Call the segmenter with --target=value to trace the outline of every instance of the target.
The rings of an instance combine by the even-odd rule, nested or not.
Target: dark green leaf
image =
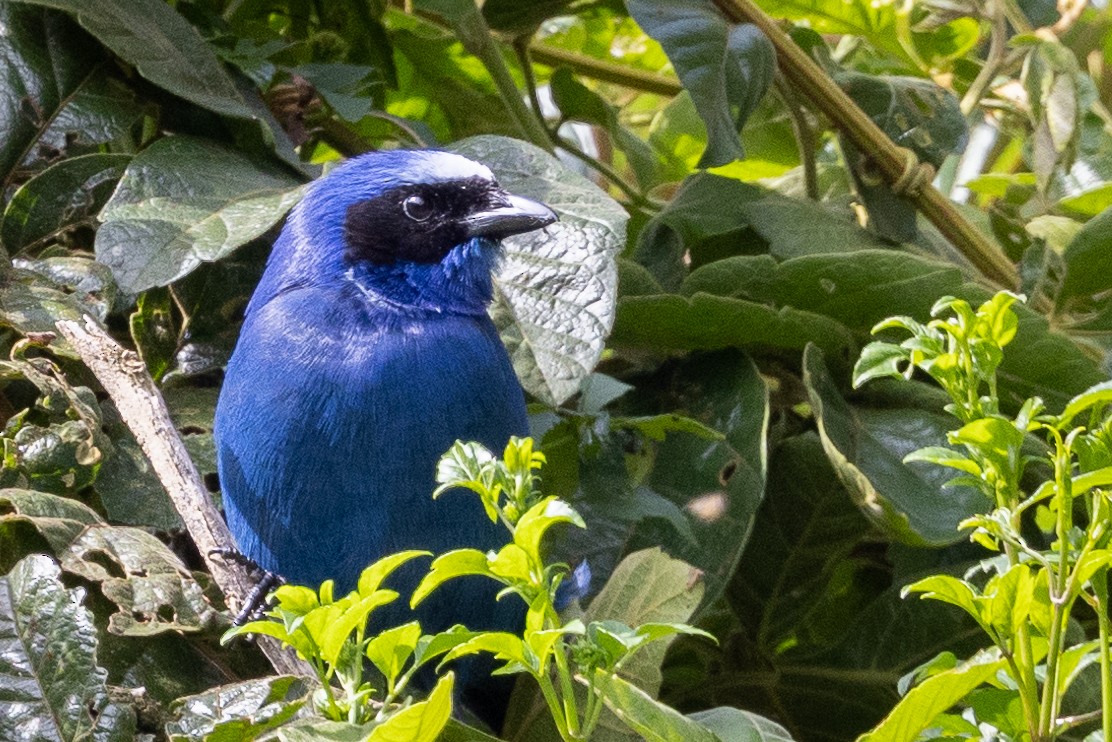
[[[135,716],[132,708],[109,703],[104,670],[97,665],[97,634],[88,611],[82,606],[79,591],[67,591],[61,582],[59,569],[47,556],[35,555],[23,560],[0,580],[0,682],[7,708],[0,716],[0,736],[5,739],[98,740],[120,742],[134,739]]]
[[[205,598],[202,590],[174,553],[155,537],[140,529],[120,526],[90,526],[60,557],[65,570],[99,583],[105,596],[117,605],[119,610],[110,617],[108,627],[111,632],[124,635],[147,636],[166,631],[199,631],[215,618],[215,613]]]
[[[625,153],[641,187],[645,189],[652,187],[659,181],[657,156],[649,145],[622,125],[618,117],[618,109],[611,105],[600,95],[576,80],[569,68],[560,67],[554,72],[549,82],[554,101],[565,118],[592,124],[605,130],[612,139],[615,145]]]
[[[270,229],[301,196],[297,181],[278,166],[253,162],[240,153],[205,140],[176,136],[159,140],[132,160],[114,194],[99,216],[103,223],[96,237],[96,258],[110,266],[122,289],[133,292],[167,284],[188,274],[203,261],[215,261]]]
[[[225,685],[182,698],[175,703],[175,718],[166,724],[166,733],[173,742],[185,742],[203,738],[215,742],[219,740],[250,740],[289,721],[307,700],[308,688],[304,679],[290,676],[277,676]]]
[[[1065,250],[1064,257],[1067,267],[1067,272],[1058,295],[1059,306],[1063,306],[1072,300],[1106,290],[1112,286],[1112,208],[1108,208],[1090,221],[1078,232]]]
[[[979,491],[966,487],[942,488],[952,475],[946,469],[923,463],[902,463],[906,455],[925,446],[944,444],[948,430],[954,427],[954,420],[945,414],[905,409],[874,409],[850,406],[841,396],[817,347],[811,347],[804,356],[804,378],[826,452],[862,512],[895,539],[914,545],[946,545],[964,537],[956,528],[965,518],[983,511],[989,504]]]
[[[81,0],[18,0],[23,2],[62,10],[74,15],[79,23],[122,59],[135,67],[145,78],[169,91],[216,113],[242,118],[253,118],[252,113],[243,102],[215,54],[205,43],[195,29],[170,6],[158,0],[102,0],[91,6]]]
[[[663,46],[706,126],[709,140],[699,166],[717,166],[746,157],[738,134],[771,84],[776,62],[772,45],[756,27],[749,24],[731,26],[710,2],[702,0],[680,4],[655,0],[627,0],[627,8],[640,26]]]
[[[94,226],[96,214],[107,200],[130,159],[128,155],[92,154],[67,159],[49,168],[21,186],[12,197],[5,210],[0,236],[8,253],[16,253],[59,235],[63,230],[81,225]]]

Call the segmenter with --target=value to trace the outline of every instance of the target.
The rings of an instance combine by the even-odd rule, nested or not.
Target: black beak
[[[549,225],[558,220],[556,213],[544,204],[522,197],[505,194],[502,205],[470,214],[463,221],[468,237],[484,236],[496,239],[537,230]]]

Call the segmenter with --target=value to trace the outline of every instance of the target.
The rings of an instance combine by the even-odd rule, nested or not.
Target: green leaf
[[[64,230],[78,226],[94,226],[95,215],[104,204],[131,158],[129,155],[105,154],[91,154],[66,159],[50,167],[22,185],[12,196],[5,209],[0,234],[5,248],[11,253],[38,246],[43,242],[56,237]]]
[[[968,139],[968,128],[957,99],[951,92],[926,79],[896,76],[876,76],[846,71],[836,75],[837,82],[858,105],[897,145],[911,149],[921,160],[938,168],[949,155],[962,152]]]
[[[389,688],[393,688],[405,664],[413,654],[421,635],[421,625],[414,621],[385,631],[370,640],[367,646],[366,655],[387,679]]]
[[[309,689],[304,679],[292,676],[277,676],[239,682],[221,686],[177,700],[174,705],[174,719],[166,723],[166,732],[172,742],[191,742],[198,739],[217,740],[250,740],[289,721],[307,701]]]
[[[627,6],[631,15],[645,31],[662,45],[706,126],[708,137],[707,147],[700,161],[700,167],[718,166],[746,157],[738,136],[745,123],[771,84],[776,62],[772,43],[752,24],[730,25],[710,2],[699,1],[680,4],[655,0],[628,0]]]
[[[510,237],[504,241],[506,258],[496,276],[497,298],[490,311],[510,353],[514,367],[526,390],[549,404],[558,405],[575,393],[584,379],[593,371],[614,321],[617,275],[614,257],[625,246],[626,212],[609,195],[544,151],[522,141],[496,136],[477,136],[453,144],[451,150],[490,166],[501,185],[511,192],[547,203],[561,219],[543,231]]]
[[[59,569],[47,556],[33,555],[19,562],[0,582],[0,682],[9,709],[0,715],[0,737],[7,739],[102,740],[109,742],[132,740],[135,733],[135,715],[133,708],[109,702],[106,684],[106,671],[97,665],[97,633],[90,614],[81,603],[81,591],[67,591],[61,582]]]
[[[616,146],[624,152],[642,189],[650,188],[659,182],[659,164],[658,157],[649,144],[623,126],[618,117],[618,109],[611,105],[599,94],[577,81],[569,69],[562,67],[554,71],[549,82],[553,99],[565,118],[580,121],[600,127],[607,132]]]
[[[685,562],[669,557],[657,547],[636,552],[624,558],[614,571],[604,587],[588,606],[585,617],[588,622],[612,621],[637,628],[631,630],[652,639],[663,638],[656,635],[653,627],[675,627],[693,616],[703,597],[704,585],[698,570]],[[620,675],[646,692],[654,694],[659,690],[661,681],[660,667],[670,641],[663,641],[646,648],[624,664]]]
[[[690,714],[687,716],[715,734],[720,742],[792,742],[792,736],[785,728],[766,718],[745,710],[724,706]]]
[[[577,512],[567,503],[554,497],[547,497],[532,507],[518,520],[514,533],[514,542],[530,557],[539,560],[541,553],[541,541],[547,530],[558,523],[570,523],[585,529],[585,524]]]
[[[896,5],[892,3],[874,3],[864,0],[760,0],[757,5],[774,17],[806,22],[814,30],[824,34],[844,34],[862,37],[878,49],[902,61],[910,61],[909,55],[900,43],[896,28]]]
[[[951,449],[938,446],[929,446],[924,448],[916,450],[904,457],[904,463],[919,461],[927,462],[959,470],[975,476],[980,476],[982,471],[976,462]]]
[[[392,716],[384,723],[376,727],[366,742],[434,742],[450,718],[452,709],[452,690],[454,682],[454,674],[450,672],[439,679],[426,701],[420,702],[402,710]]]
[[[58,9],[69,13],[102,43],[122,59],[136,68],[142,76],[159,86],[202,107],[220,114],[247,119],[253,118],[219,60],[194,27],[168,5],[158,0],[106,0],[90,5],[80,0],[17,0],[22,2]]]
[[[697,293],[690,297],[669,294],[627,297],[620,300],[611,343],[619,348],[663,350],[687,350],[735,347],[754,351],[774,349],[799,350],[814,342],[835,357],[846,357],[855,346],[852,334],[841,324],[820,315],[788,307],[776,308],[750,301]]]
[[[928,465],[904,464],[904,456],[925,446],[942,444],[953,423],[949,416],[911,409],[875,409],[851,406],[842,397],[828,371],[818,348],[810,346],[804,356],[804,379],[825,450],[843,482],[864,514],[894,538],[912,545],[945,545],[961,539],[958,523],[984,509],[989,503],[979,491],[966,487],[943,488],[950,476],[942,469]]]
[[[258,237],[279,221],[302,194],[297,181],[280,167],[251,160],[239,152],[208,141],[178,135],[160,139],[131,160],[113,196],[100,213],[101,227],[96,234],[96,258],[110,266],[117,281],[125,291],[136,292],[170,283],[186,275],[203,262],[217,261],[238,247]]]
[[[339,602],[319,608],[305,616],[305,625],[310,631],[317,643],[321,658],[330,665],[335,666],[339,664],[341,655],[349,639],[357,628],[363,627],[374,610],[395,600],[399,595],[393,590],[379,590],[369,594],[359,594],[358,599],[343,607],[342,611],[337,614],[331,610],[335,606],[344,604]],[[316,619],[318,613],[325,617],[318,623]]]
[[[669,707],[655,700],[649,695],[616,675],[597,670],[591,677],[592,684],[599,692],[606,705],[622,722],[649,742],[718,742],[719,738],[713,732]]]
[[[6,187],[10,183],[15,169],[22,163],[68,103],[98,75],[97,70],[106,58],[101,49],[66,17],[60,14],[15,3],[5,3],[0,9],[0,21],[5,31],[0,38],[0,50],[7,61],[0,73],[0,82],[7,94],[0,98],[0,118],[5,124],[0,140],[0,174]]]
[[[431,552],[418,550],[408,550],[386,556],[364,569],[359,577],[357,589],[361,596],[367,596],[378,590],[383,580],[407,562],[419,557],[432,556]]]
[[[539,663],[521,637],[505,632],[482,632],[451,649],[443,658],[441,665],[463,656],[484,652],[494,655],[495,659],[503,661],[510,665],[519,665],[529,669],[533,672],[539,672]]]
[[[1057,301],[1060,307],[1075,299],[1112,288],[1112,266],[1109,262],[1112,251],[1112,206],[1086,223],[1069,244],[1063,256],[1067,267],[1067,272],[1060,288]]]
[[[904,596],[913,593],[922,593],[922,598],[936,600],[959,607],[985,628],[992,626],[990,602],[984,597],[969,583],[949,575],[933,575],[905,586],[901,591]]]
[[[44,538],[56,555],[64,551],[82,532],[86,526],[103,522],[100,516],[90,508],[73,499],[37,491],[20,489],[0,489],[0,545],[4,553],[16,556],[16,544],[8,541],[14,525],[21,522],[30,524]]]
[[[985,651],[954,668],[932,676],[907,694],[878,727],[859,738],[858,742],[914,742],[922,731],[926,730],[938,715],[944,712],[1007,665],[1006,660],[998,659],[995,652]]]
[[[414,608],[440,585],[448,580],[465,575],[484,575],[494,577],[489,567],[486,554],[476,549],[460,549],[438,556],[432,563],[428,572],[414,591],[409,605]]]
[[[106,598],[116,604],[118,610],[109,617],[108,630],[117,635],[146,636],[169,631],[198,632],[207,626],[216,617],[200,586],[174,553],[153,535],[140,529],[120,526],[91,525],[60,556],[62,568],[97,583]]]

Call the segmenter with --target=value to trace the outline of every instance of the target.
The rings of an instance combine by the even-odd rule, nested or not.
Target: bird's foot
[[[269,604],[267,599],[270,592],[283,584],[285,580],[277,574],[269,571],[259,565],[255,560],[236,549],[229,548],[213,549],[209,552],[210,556],[218,556],[228,562],[237,564],[244,568],[249,575],[257,580],[254,586],[245,599],[243,606],[232,622],[236,626],[240,626],[251,621],[263,619]]]

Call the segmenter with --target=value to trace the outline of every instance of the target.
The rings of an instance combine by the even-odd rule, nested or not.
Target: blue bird
[[[315,585],[331,577],[339,590],[352,589],[363,567],[386,554],[417,548],[439,553],[462,547],[493,548],[505,542],[505,534],[487,519],[477,497],[451,496],[432,501],[436,461],[457,439],[475,440],[498,452],[511,436],[528,434],[524,395],[487,310],[502,237],[543,228],[557,219],[547,206],[506,192],[486,167],[458,155],[435,151],[374,152],[348,160],[312,184],[287,220],[252,299],[220,393],[215,423],[219,473],[227,522],[240,550],[263,568],[293,583]],[[473,629],[514,630],[524,615],[519,601],[495,601],[497,584],[480,578],[466,578],[446,585],[417,612],[427,633],[462,623]],[[478,687],[469,698],[463,673],[464,702],[496,725],[505,701]],[[403,574],[402,596],[414,587],[423,565]]]

